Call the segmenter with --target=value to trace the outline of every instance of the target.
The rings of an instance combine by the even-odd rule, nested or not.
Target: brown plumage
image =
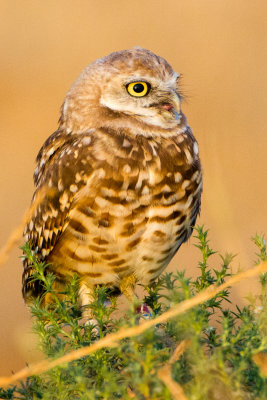
[[[197,143],[180,108],[180,97],[178,85],[178,76],[164,59],[145,49],[134,48],[109,55],[89,65],[70,89],[63,104],[58,129],[45,142],[37,157],[37,167],[34,174],[36,189],[35,195],[44,187],[52,189],[38,207],[34,216],[25,229],[25,238],[30,244],[40,260],[45,260],[56,275],[55,287],[61,289],[67,275],[77,273],[81,278],[80,301],[83,306],[91,301],[91,289],[94,285],[102,284],[119,289],[131,298],[136,281],[149,286],[166,267],[182,243],[189,239],[199,211],[202,186],[202,176]],[[38,282],[31,282],[31,267],[25,259],[23,279],[23,295],[27,301],[41,293]]]

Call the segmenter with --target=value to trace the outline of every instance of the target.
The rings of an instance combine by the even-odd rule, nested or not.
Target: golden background
[[[132,47],[138,45],[149,49],[167,59],[176,71],[183,74],[183,90],[187,96],[183,108],[198,140],[204,171],[204,190],[201,218],[197,221],[210,228],[211,246],[220,251],[228,251],[238,254],[234,263],[234,268],[251,266],[254,260],[254,247],[250,240],[252,235],[266,231],[267,197],[266,179],[267,129],[266,63],[267,59],[266,22],[267,3],[263,0],[94,0],[34,0],[30,1],[0,0],[0,77],[1,83],[0,110],[0,181],[1,185],[0,208],[0,245],[4,244],[8,236],[18,223],[29,204],[33,190],[32,178],[35,157],[44,140],[56,129],[59,116],[59,108],[70,85],[88,63],[113,51]],[[20,251],[15,249],[6,264],[0,268],[0,374],[9,374],[11,370],[15,371],[41,356],[36,352],[36,342],[30,333],[31,323],[29,313],[23,303],[21,295],[21,264],[19,259]],[[169,267],[168,272],[176,267],[188,269],[188,275],[196,274],[198,253],[191,238],[189,244],[184,245]],[[250,291],[255,292],[258,286],[255,281],[243,283],[233,291],[235,300],[241,301]]]

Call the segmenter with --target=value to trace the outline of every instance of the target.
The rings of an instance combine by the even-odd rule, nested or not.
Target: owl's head
[[[166,60],[145,49],[136,47],[133,49],[116,52],[98,60],[88,66],[73,85],[67,95],[62,108],[62,120],[69,131],[80,131],[114,124],[117,128],[126,124],[150,127],[170,130],[179,126],[182,116],[180,106],[180,97],[178,89],[178,76]]]

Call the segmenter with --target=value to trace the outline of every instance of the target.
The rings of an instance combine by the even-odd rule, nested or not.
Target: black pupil
[[[140,93],[144,91],[144,85],[140,83],[138,83],[134,85],[133,89],[136,93]]]

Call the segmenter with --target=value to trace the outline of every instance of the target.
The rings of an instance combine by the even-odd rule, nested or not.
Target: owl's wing
[[[34,174],[34,179],[36,187],[35,193],[33,197],[33,203],[41,193],[40,203],[35,210],[31,219],[25,227],[24,233],[24,237],[39,261],[45,261],[68,224],[68,215],[74,197],[87,183],[94,170],[93,166],[94,162],[90,156],[92,139],[90,134],[78,135],[67,135],[62,132],[57,131],[47,140],[41,149],[37,157],[37,167]],[[42,290],[39,282],[32,280],[33,268],[26,256],[23,262],[24,268],[22,280],[22,286],[23,296],[26,301],[31,297],[36,297]]]

